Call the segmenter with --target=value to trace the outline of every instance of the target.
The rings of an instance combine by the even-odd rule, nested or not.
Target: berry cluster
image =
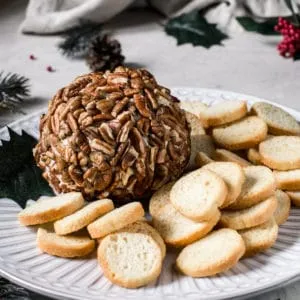
[[[278,23],[275,27],[275,30],[283,35],[283,40],[279,43],[277,47],[279,51],[280,55],[284,56],[285,57],[295,57],[296,53],[300,53],[300,28],[294,25],[285,19],[279,16]]]

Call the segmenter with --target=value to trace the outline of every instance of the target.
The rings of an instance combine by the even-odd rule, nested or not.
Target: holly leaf
[[[52,190],[46,181],[43,179],[41,170],[37,167],[33,157],[32,150],[37,143],[36,139],[24,132],[20,136],[8,127],[10,137],[10,141],[2,141],[2,146],[0,146],[0,198],[10,198],[16,201],[20,206],[24,208],[27,200],[30,199],[36,199],[42,195],[54,195]]]
[[[251,18],[249,17],[237,17],[236,19],[244,29],[251,32],[255,32],[259,33],[263,35],[278,35],[281,33],[276,32],[274,28],[275,26],[278,22],[278,18],[270,18],[265,21],[261,22],[257,22]]]
[[[165,28],[165,32],[169,35],[174,36],[177,40],[177,45],[181,45],[186,43],[190,43],[196,46],[202,46],[206,48],[209,48],[214,45],[222,45],[221,41],[229,37],[216,28],[216,24],[208,23],[204,17],[200,15],[198,11],[192,11],[192,12],[185,14],[179,16],[171,19],[166,23]]]

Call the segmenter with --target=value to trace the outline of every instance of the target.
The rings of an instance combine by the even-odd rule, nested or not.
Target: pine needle
[[[95,37],[102,34],[102,24],[100,24],[89,22],[81,22],[81,24],[77,26],[70,29],[63,34],[64,40],[58,44],[58,48],[62,51],[62,54],[68,57],[75,58],[81,58],[86,56],[90,43]]]
[[[25,77],[15,73],[9,73],[5,75],[3,72],[0,72],[0,109],[13,109],[19,104],[27,97],[30,95],[29,86],[29,79]]]

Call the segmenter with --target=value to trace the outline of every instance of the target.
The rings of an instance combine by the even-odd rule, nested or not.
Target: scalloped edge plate
[[[291,283],[300,279],[300,263],[299,259],[300,251],[300,210],[293,208],[287,222],[280,227],[278,239],[274,247],[252,258],[244,259],[232,269],[217,276],[209,278],[195,279],[180,275],[171,269],[175,259],[175,253],[168,254],[162,274],[157,281],[145,287],[134,290],[127,290],[114,285],[105,278],[96,260],[94,255],[90,258],[71,260],[53,257],[42,253],[35,246],[35,232],[34,228],[21,227],[16,219],[17,213],[22,209],[11,199],[1,199],[0,204],[0,275],[15,283],[41,294],[58,299],[83,299],[87,300],[116,299],[130,299],[134,300],[143,299],[163,300],[168,299],[206,300],[229,299],[253,296]],[[181,100],[188,101],[201,101],[210,104],[223,100],[245,99],[250,105],[255,102],[260,101],[272,102],[255,97],[226,91],[185,87],[177,87],[172,89],[172,93]],[[39,116],[45,111],[38,111],[8,125],[12,129],[19,133],[23,130],[36,137],[38,136]],[[296,119],[300,121],[300,113],[292,109],[273,103],[291,113]],[[1,128],[0,133],[0,139],[8,139],[8,133],[6,128]]]

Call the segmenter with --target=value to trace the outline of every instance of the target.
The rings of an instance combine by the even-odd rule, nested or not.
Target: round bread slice
[[[211,136],[207,135],[203,134],[205,135],[191,135],[191,153],[189,162],[186,168],[186,170],[190,171],[196,169],[197,167],[196,163],[195,162],[195,158],[198,152],[202,152],[206,154],[208,157],[212,157],[214,155],[215,147],[212,139]]]
[[[217,161],[221,161],[234,162],[238,164],[242,167],[244,167],[251,166],[251,162],[250,164],[249,162],[238,155],[232,152],[225,149],[216,149],[216,150],[212,158],[216,160]]]
[[[155,192],[150,201],[149,210],[152,217],[153,225],[161,235],[165,242],[169,245],[175,247],[181,247],[189,244],[203,237],[210,232],[217,223],[220,217],[220,213],[217,209],[217,213],[208,221],[204,222],[196,222],[187,218],[179,213],[170,202],[170,192],[174,183],[169,183],[156,192]]]
[[[243,184],[245,180],[245,175],[243,169],[237,163],[229,162],[213,162],[204,166],[202,169],[209,170],[215,173],[223,179],[226,184],[228,189],[228,193],[226,198],[224,202],[220,208],[224,208],[236,201],[241,192]]]
[[[262,160],[260,155],[258,149],[254,148],[251,148],[247,150],[247,157],[249,161],[255,165],[260,165],[262,164]]]
[[[186,246],[180,253],[176,261],[176,267],[183,273],[192,277],[202,277],[211,276],[225,271],[234,266],[244,254],[245,250],[244,242],[240,235],[235,230],[229,229],[219,229],[221,230],[214,231],[202,239],[193,243],[193,244]]]
[[[290,211],[291,201],[288,195],[284,192],[280,190],[276,190],[275,195],[275,196],[277,200],[278,201],[276,210],[274,214],[274,217],[277,224],[280,225],[282,224],[288,219]]]
[[[230,209],[242,209],[250,207],[267,198],[275,193],[276,187],[275,179],[273,174],[271,170],[266,167],[262,166],[252,166],[244,168],[245,177],[245,181],[242,187],[242,191],[236,201],[227,208]]]
[[[64,235],[72,233],[77,231],[87,226],[96,219],[101,216],[114,209],[114,205],[111,199],[103,199],[101,200],[95,201],[86,205],[86,206],[72,214],[63,218],[59,220],[54,223],[54,227],[56,234],[60,235]]]
[[[269,103],[261,102],[256,102],[252,107],[251,112],[255,114],[262,119],[267,123],[269,132],[275,135],[300,135],[300,126],[294,117],[293,117],[287,112],[280,108]]]
[[[254,147],[256,148],[251,148],[247,150],[247,157],[250,162],[255,165],[262,165],[262,159],[258,149],[258,147]],[[275,136],[268,134],[266,138],[266,140],[271,138]]]
[[[50,197],[42,201],[38,201],[22,210],[18,215],[19,222],[24,226],[41,224],[51,222],[69,215],[73,213],[84,205],[84,200],[81,193],[77,192],[69,192],[71,193],[62,194],[55,197]]]
[[[87,234],[85,235],[77,234],[66,236],[61,236],[57,235],[53,230],[43,228],[39,228],[37,232],[37,244],[40,250],[48,254],[55,256],[69,258],[86,256],[94,250],[95,246],[95,241],[90,239]]]
[[[253,227],[261,224],[265,222],[272,217],[277,207],[277,198],[273,196],[249,208],[243,209],[244,210],[230,211],[226,210],[222,211],[221,216],[219,223],[222,227],[226,227],[238,230]]]
[[[146,285],[156,279],[160,274],[162,266],[162,256],[160,247],[154,239],[149,235],[133,232],[118,232],[109,235],[102,239],[98,249],[98,260],[105,276],[113,283],[126,288],[137,288]]]
[[[203,102],[199,101],[181,101],[180,104],[181,109],[185,109],[184,110],[194,114],[198,115],[204,111],[208,108],[208,105]]]
[[[196,152],[195,160],[195,164],[197,168],[199,168],[207,164],[214,162],[214,160],[209,157],[206,153],[202,152],[198,152],[197,154]]]
[[[296,169],[298,170],[280,171],[278,171],[274,170],[273,172],[276,182],[277,187],[278,189],[289,190],[300,190],[300,169]]]
[[[130,224],[118,231],[119,232],[125,232],[138,233],[142,233],[148,235],[149,235],[156,241],[159,246],[161,250],[162,256],[162,258],[165,258],[166,254],[166,246],[164,241],[158,231],[148,224],[147,222],[143,221],[137,221],[137,222]]]
[[[249,116],[230,124],[219,127],[213,129],[212,134],[215,142],[225,148],[231,150],[247,149],[255,146],[265,139],[267,135],[267,126],[265,122],[259,118],[255,116]]]
[[[189,124],[191,130],[190,133],[192,135],[201,135],[205,134],[205,131],[202,125],[202,123],[200,119],[193,113],[186,111],[185,110],[185,114],[187,121]]]
[[[179,179],[173,186],[170,193],[170,200],[173,206],[183,215],[195,221],[205,221],[209,220],[217,213],[218,207],[222,206],[227,196],[227,187],[224,181],[214,173],[208,170],[199,169],[187,174]]]
[[[258,226],[251,228],[238,231],[244,241],[246,247],[246,251],[244,257],[252,256],[258,253],[266,250],[273,246],[276,241],[278,234],[278,226],[273,216],[268,221]]]
[[[247,113],[247,106],[246,101],[238,101],[231,100],[217,103],[200,112],[201,118],[207,126],[216,126],[226,124],[240,119],[244,117]]]
[[[294,136],[277,136],[266,140],[260,143],[259,148],[259,152],[262,158],[262,162],[267,166],[273,169],[280,170],[285,170],[300,169],[300,137]]]
[[[191,113],[197,115],[201,122],[204,127],[207,127],[202,118],[201,117],[202,113],[208,108],[208,105],[200,101],[181,101],[180,103],[180,107],[186,111]]]
[[[293,205],[297,207],[300,207],[300,191],[286,191],[286,192],[290,198]]]
[[[114,210],[106,214],[98,219],[87,226],[88,231],[92,238],[100,238],[105,236],[111,233],[121,229],[126,226],[137,221],[142,217],[143,217],[145,213],[143,208],[140,202],[132,202]]]

